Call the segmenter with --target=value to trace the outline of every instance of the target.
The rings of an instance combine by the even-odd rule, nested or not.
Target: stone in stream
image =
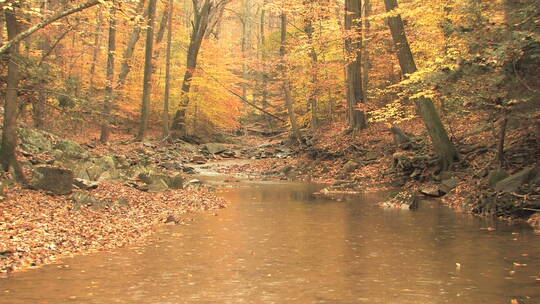
[[[30,183],[30,186],[35,189],[43,190],[48,191],[55,195],[63,195],[71,193],[73,186],[73,173],[71,170],[57,167],[37,167],[34,171],[33,177]]]
[[[404,190],[391,194],[386,201],[379,203],[379,206],[389,209],[414,210],[419,207],[419,200],[415,193],[408,190]]]
[[[431,197],[438,197],[442,196],[442,194],[439,188],[439,187],[433,185],[421,189],[419,192],[424,195]]]

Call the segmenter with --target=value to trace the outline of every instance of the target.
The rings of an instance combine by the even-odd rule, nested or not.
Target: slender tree
[[[106,94],[102,110],[102,120],[100,142],[105,143],[108,141],[110,132],[110,118],[112,106],[114,99],[114,90],[113,90],[116,47],[116,16],[117,6],[116,1],[113,1],[113,5],[111,7],[109,17],[109,26],[108,49],[107,58],[106,81],[107,79],[106,88]]]
[[[283,82],[282,87],[284,95],[290,122],[293,133],[293,136],[297,142],[302,143],[302,136],[299,128],[297,124],[295,115],[294,110],[294,103],[291,91],[291,87],[290,80],[288,74],[287,61],[286,57],[287,53],[287,16],[284,11],[281,15],[281,33],[280,54],[281,60],[280,67],[282,74]]]
[[[144,17],[147,17],[148,11],[146,11],[141,19],[137,21],[137,22],[129,36],[127,45],[122,57],[122,62],[119,75],[117,84],[115,89],[121,89],[125,84],[128,75],[131,69],[131,61],[134,54],[135,49],[136,45],[140,38]],[[143,12],[146,0],[140,0],[136,9],[136,12],[139,16]]]
[[[173,24],[173,18],[174,6],[173,0],[169,0],[169,9],[168,32],[167,38],[166,57],[166,62],[165,83],[164,104],[162,120],[163,130],[163,137],[165,138],[169,136],[169,104],[170,94],[171,70],[171,50],[172,46]]]
[[[148,8],[148,24],[146,40],[145,59],[144,71],[143,94],[141,108],[141,116],[138,135],[137,136],[137,140],[143,140],[146,135],[148,127],[152,85],[151,81],[153,69],[152,64],[153,55],[154,37],[155,17],[157,0],[150,0]]]
[[[441,170],[446,170],[454,162],[459,160],[459,155],[455,147],[449,138],[447,132],[431,99],[424,97],[414,99],[417,110],[425,125],[432,141],[434,149],[438,155]],[[417,70],[416,64],[408,42],[404,27],[403,21],[400,15],[396,15],[388,18],[388,22],[394,43],[397,49],[398,59],[403,75],[407,76],[416,72]],[[386,11],[391,12],[398,8],[397,0],[384,0]]]
[[[313,23],[314,19],[313,13],[315,4],[314,0],[308,0],[303,2],[308,15],[305,19],[305,29],[304,29],[308,39],[309,55],[310,59],[311,81],[311,91],[309,94],[308,102],[310,106],[311,110],[311,123],[312,131],[316,131],[319,124],[317,116],[317,108],[318,102],[317,97],[319,93],[318,82],[318,55],[315,47],[313,35],[315,30]]]

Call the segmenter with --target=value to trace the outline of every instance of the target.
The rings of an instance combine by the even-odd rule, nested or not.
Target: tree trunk
[[[100,47],[101,41],[101,36],[103,16],[102,11],[98,9],[96,13],[97,17],[96,26],[96,32],[94,36],[94,45],[92,59],[92,63],[90,69],[90,93],[93,95],[95,92],[94,76],[96,72],[97,61],[99,56]]]
[[[350,37],[346,39],[346,47],[348,55],[352,57],[352,61],[347,64],[347,84],[349,112],[351,116],[350,121],[351,129],[356,130],[364,129],[367,127],[365,113],[357,109],[358,105],[363,103],[364,95],[362,85],[363,84],[361,71],[362,63],[362,38],[361,33],[362,29],[361,14],[361,0],[345,0],[345,28],[348,32],[348,36],[355,32],[359,33],[354,39]]]
[[[369,57],[369,43],[370,39],[369,34],[370,34],[371,24],[369,20],[371,13],[371,0],[364,0],[362,8],[362,52],[362,86],[364,95],[363,100],[368,103],[369,98],[368,94],[369,82],[369,70],[371,65]]]
[[[422,97],[415,100],[417,111],[424,123],[431,138],[434,149],[439,158],[440,169],[444,171],[454,162],[459,160],[459,155],[456,148],[450,140],[438,113],[436,110],[432,100],[428,98]],[[394,43],[397,49],[399,63],[404,77],[417,71],[417,68],[406,35],[403,22],[400,15],[388,18],[388,23],[390,28]],[[384,0],[387,12],[391,12],[398,7],[397,0]]]
[[[212,8],[212,1],[206,0],[205,1],[201,8],[194,7],[194,18],[193,27],[190,39],[190,42],[187,54],[187,58],[186,69],[182,86],[183,98],[181,103],[181,107],[176,113],[173,122],[172,129],[185,133],[185,121],[186,111],[189,104],[189,94],[191,87],[191,83],[197,64],[197,60],[201,45],[209,24],[210,11]]]
[[[121,70],[118,78],[118,82],[115,89],[121,89],[124,85],[127,79],[127,77],[131,69],[131,60],[135,51],[135,47],[137,43],[140,38],[140,35],[144,18],[136,24],[131,33],[128,40],[128,43],[123,55],[122,60]],[[140,0],[136,11],[139,16],[143,11],[146,0]],[[147,10],[144,14],[147,18]]]
[[[292,98],[291,89],[290,79],[288,74],[287,61],[286,57],[287,53],[286,45],[287,41],[287,16],[284,12],[281,15],[281,43],[280,48],[281,64],[280,68],[282,72],[283,82],[283,91],[285,96],[285,100],[288,112],[290,122],[294,137],[297,142],[302,143],[302,137],[298,126],[296,120],[294,110],[294,102]]]
[[[18,87],[20,78],[18,58],[20,46],[20,40],[12,44],[8,50],[9,58],[7,76],[7,83],[5,96],[4,113],[2,140],[2,144],[0,148],[0,163],[4,171],[8,172],[10,168],[14,168],[15,178],[21,182],[26,182],[25,178],[16,158],[17,136],[18,96]],[[8,36],[8,40],[14,40],[19,34],[20,27],[15,14],[15,8],[8,10],[4,10]]]
[[[318,56],[315,47],[313,39],[314,28],[313,23],[313,16],[308,16],[305,21],[306,23],[305,28],[305,32],[307,36],[308,40],[309,52],[309,56],[311,61],[310,65],[311,75],[311,91],[308,99],[308,103],[311,109],[311,123],[312,131],[315,132],[319,125],[317,114],[318,97],[319,93],[318,84]],[[310,9],[314,2],[313,0],[309,0],[306,5],[307,13],[310,14],[311,9]]]
[[[110,119],[112,104],[114,101],[114,93],[113,89],[116,46],[116,17],[117,5],[114,0],[110,11],[109,24],[108,51],[106,77],[107,81],[106,86],[106,94],[102,110],[102,120],[100,142],[105,143],[108,141],[110,132]]]
[[[169,10],[168,31],[166,53],[165,92],[164,95],[164,105],[162,118],[163,130],[163,137],[165,138],[169,136],[169,110],[170,88],[170,81],[171,57],[172,37],[173,11],[174,13],[173,4],[174,6],[173,0],[169,0]]]
[[[143,94],[141,108],[141,117],[139,130],[137,140],[142,140],[145,138],[148,127],[152,85],[151,81],[153,68],[152,66],[154,39],[155,16],[156,12],[156,4],[157,0],[150,0],[148,8],[148,24],[146,40],[145,63],[144,70]]]

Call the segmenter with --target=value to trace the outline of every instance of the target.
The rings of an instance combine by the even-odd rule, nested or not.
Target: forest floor
[[[108,145],[97,144],[97,133],[77,142],[99,161],[101,157],[114,156],[128,162],[132,168],[139,168],[141,162],[159,172],[160,176],[182,172],[185,181],[196,171],[214,171],[233,178],[300,180],[327,184],[331,192],[351,194],[402,188],[414,193],[428,192],[441,184],[441,178],[433,159],[428,139],[419,121],[410,121],[399,125],[413,139],[410,148],[395,145],[393,136],[386,125],[376,124],[358,134],[348,133],[345,125],[335,124],[321,128],[315,136],[308,138],[309,146],[300,147],[286,138],[286,134],[270,137],[250,135],[230,137],[229,144],[194,145],[181,141],[150,140],[143,142],[134,142],[128,134],[116,134]],[[178,190],[166,189],[153,193],[139,187],[142,183],[140,174],[126,180],[100,181],[97,189],[83,191],[94,200],[87,204],[75,204],[72,195],[53,196],[44,191],[31,190],[16,184],[3,183],[0,195],[0,273],[22,270],[54,262],[64,257],[120,247],[130,244],[144,242],[158,224],[188,222],[192,212],[215,210],[226,206],[226,202],[217,196],[207,187],[186,187]],[[512,195],[513,214],[498,213],[499,209],[481,205],[482,200],[492,195],[493,191],[488,184],[489,174],[496,166],[496,144],[497,132],[481,118],[474,120],[468,118],[452,122],[451,137],[462,154],[462,161],[450,168],[449,173],[458,182],[441,200],[459,211],[485,215],[498,216],[507,220],[525,220],[538,229],[540,222],[538,212],[514,212],[517,206],[539,201],[540,187],[533,183],[520,186]],[[538,168],[540,159],[538,140],[532,128],[513,128],[508,135],[505,161],[507,174],[513,174],[525,168]],[[54,152],[30,153],[24,151],[18,155],[23,164],[37,163],[56,164],[51,158]],[[412,160],[408,168],[398,167],[395,157],[403,154]],[[31,166],[26,166],[26,173],[31,176]]]

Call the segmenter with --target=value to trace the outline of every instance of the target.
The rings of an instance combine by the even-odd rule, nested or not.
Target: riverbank
[[[509,221],[528,221],[536,230],[540,230],[540,150],[534,125],[509,130],[504,151],[504,167],[500,168],[497,153],[497,132],[492,125],[484,123],[485,119],[480,117],[468,117],[452,122],[457,128],[452,129],[452,136],[462,158],[460,162],[453,164],[446,172],[439,172],[436,157],[432,151],[429,139],[420,122],[415,120],[400,124],[400,128],[396,130],[382,124],[375,124],[357,134],[347,132],[346,125],[332,125],[322,129],[313,137],[308,139],[309,145],[300,149],[294,142],[288,146],[296,151],[293,156],[287,158],[271,157],[277,155],[286,139],[270,146],[264,144],[253,149],[259,153],[250,153],[269,157],[257,157],[251,163],[237,164],[218,169],[223,173],[259,175],[265,178],[313,181],[329,184],[326,193],[361,193],[392,189],[402,189],[411,194],[406,197],[414,198],[423,196],[441,198],[443,202],[458,211],[483,216],[492,216]],[[403,207],[398,201],[397,207]]]

